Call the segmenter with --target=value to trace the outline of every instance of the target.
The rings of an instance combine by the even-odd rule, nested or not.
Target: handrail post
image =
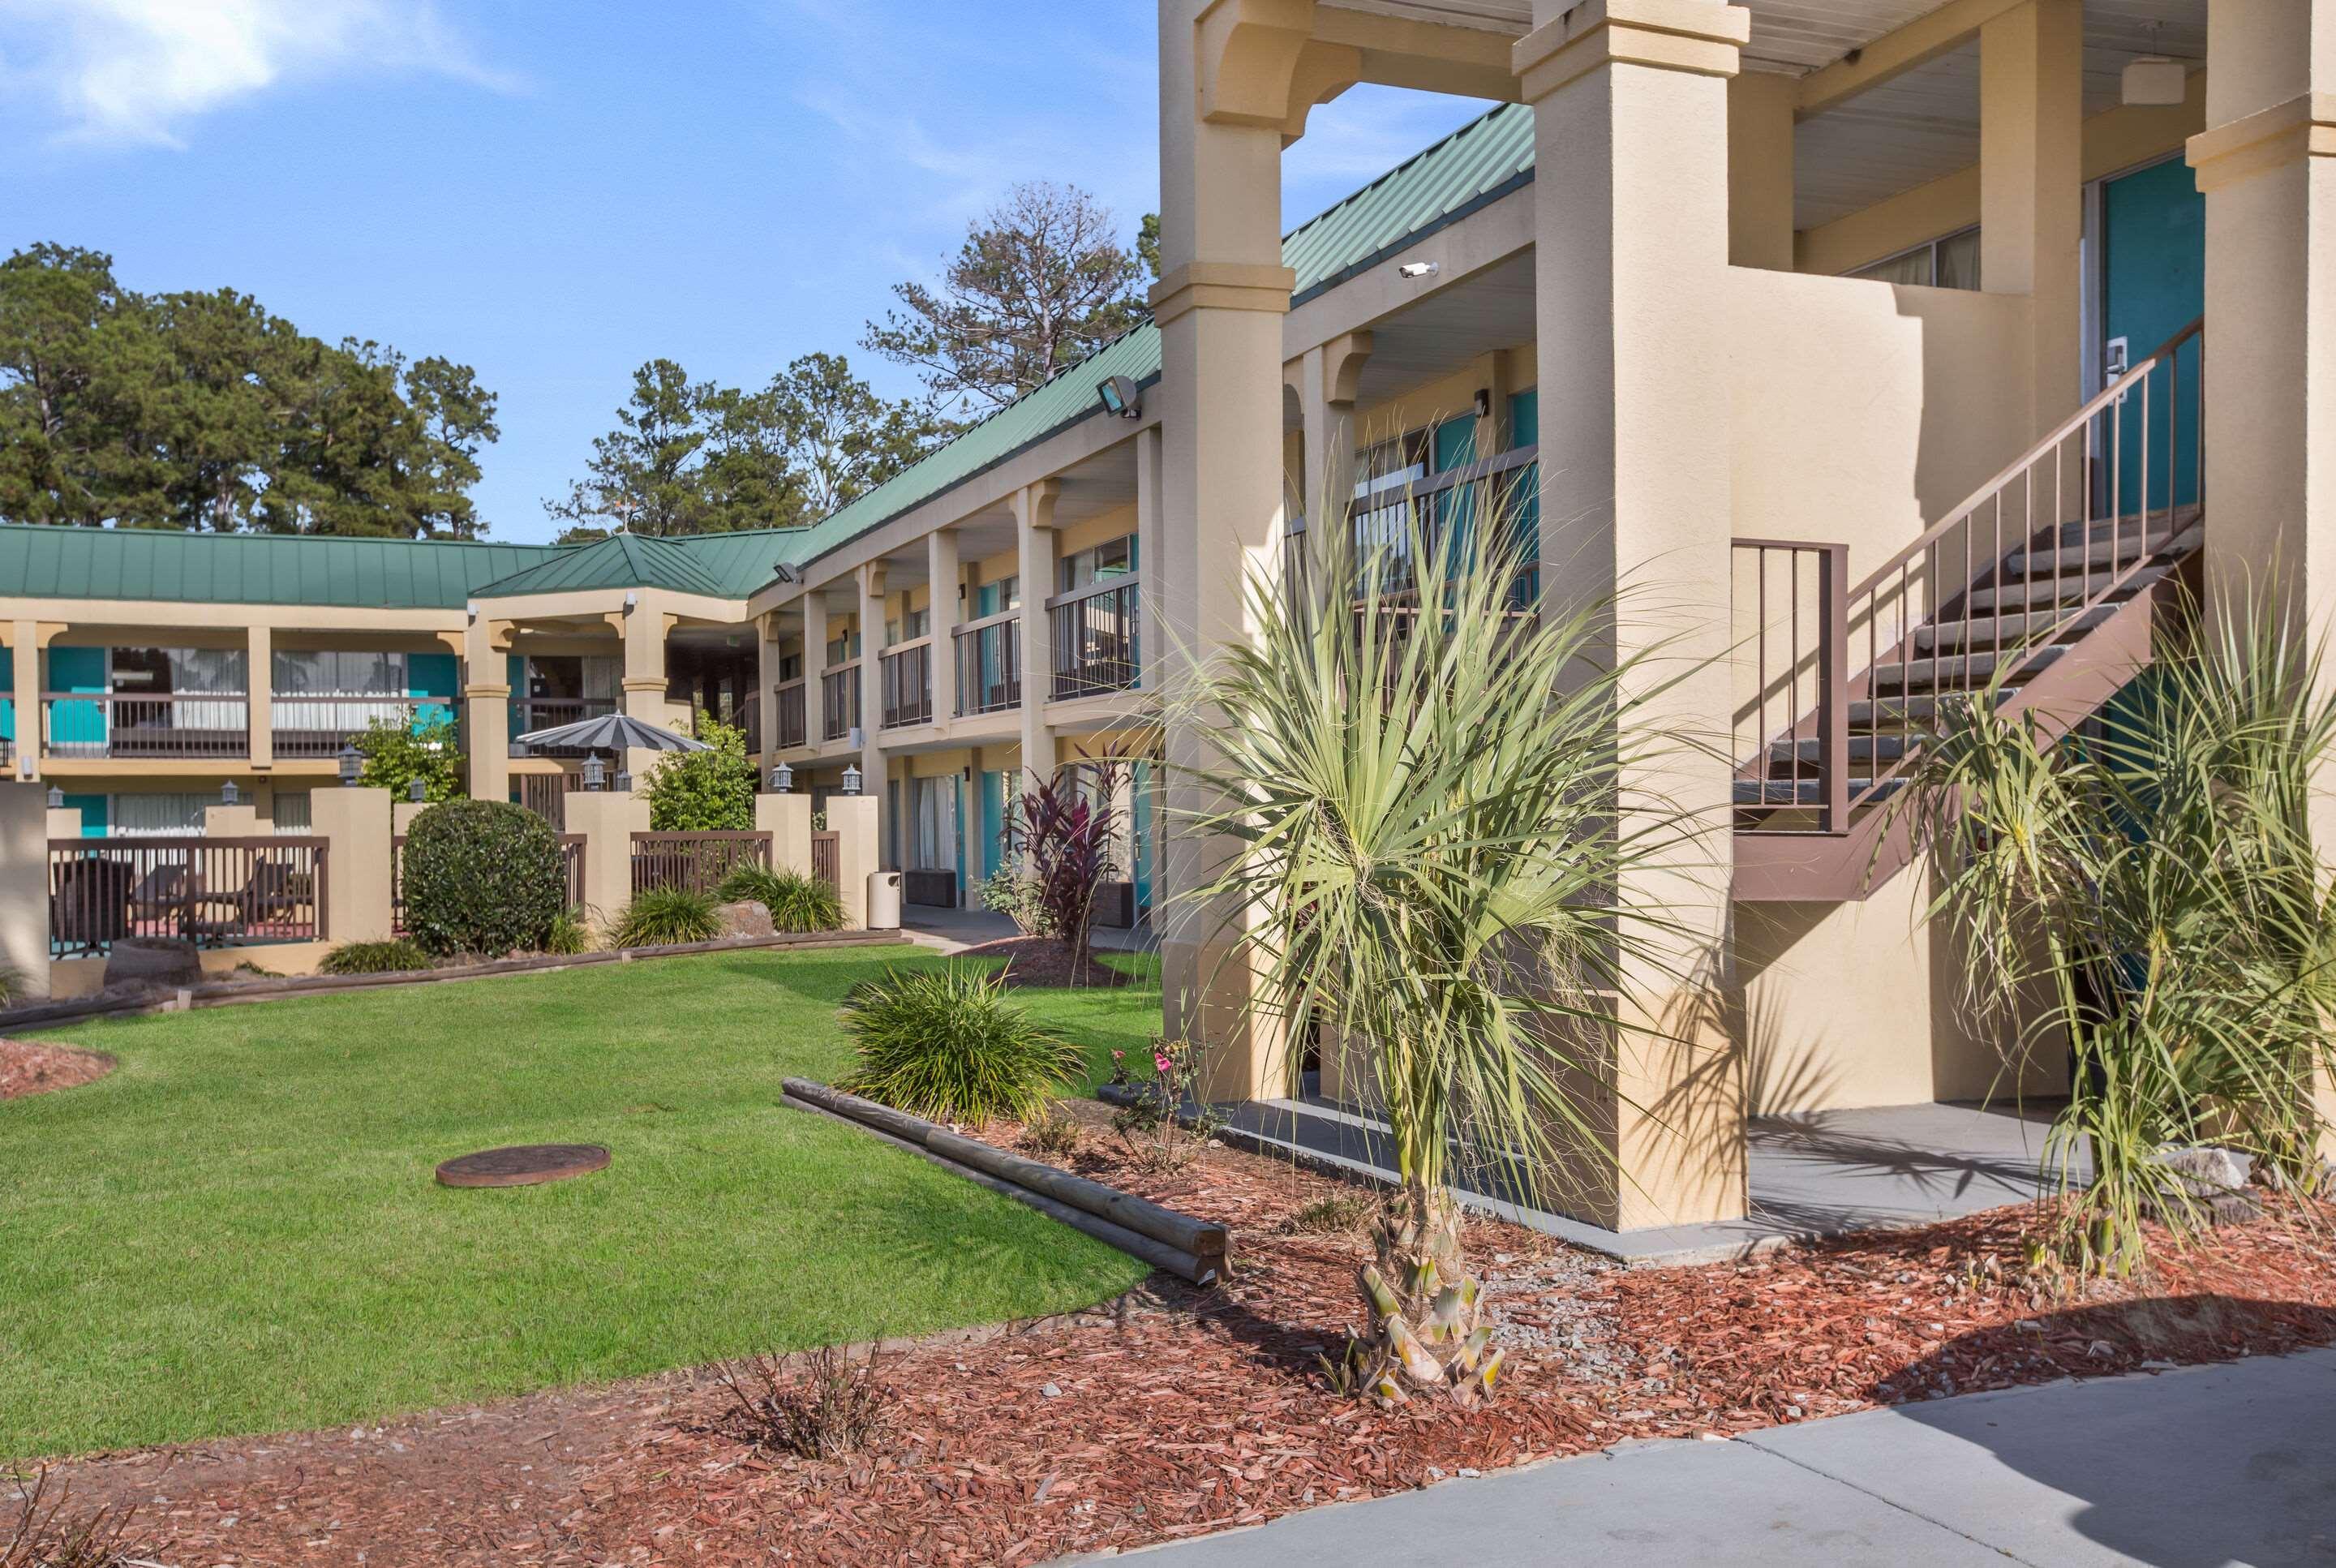
[[[1822,546],[1818,558],[1818,596],[1821,617],[1817,703],[1817,736],[1824,787],[1822,832],[1839,836],[1849,829],[1847,612],[1847,545],[1841,542]]]

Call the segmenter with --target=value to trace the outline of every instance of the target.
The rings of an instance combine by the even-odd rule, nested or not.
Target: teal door
[[[107,651],[104,648],[53,647],[48,652],[48,686],[55,693],[94,694],[92,701],[57,701],[50,716],[50,743],[67,755],[103,755],[108,738],[108,706],[103,696],[109,691]]]
[[[984,771],[979,777],[979,827],[982,847],[980,862],[982,875],[986,878],[996,873],[1003,863],[1007,774],[1002,771]]]
[[[1132,764],[1132,833],[1134,864],[1133,871],[1135,902],[1139,914],[1151,909],[1153,860],[1153,766],[1148,760],[1138,759]]]
[[[414,733],[421,734],[433,724],[452,722],[457,679],[457,660],[452,653],[420,653],[408,656],[408,696],[415,702]]]
[[[1477,421],[1472,414],[1445,421],[1434,429],[1432,457],[1435,472],[1443,473],[1475,462]],[[1438,496],[1435,524],[1437,532],[1457,547],[1468,541],[1473,525],[1477,486],[1470,485]]]
[[[2126,364],[2136,364],[2204,313],[2205,204],[2187,163],[2177,157],[2106,182],[2102,189],[2102,309],[2105,385],[2112,378],[2120,352]],[[2147,506],[2187,505],[2197,500],[2199,424],[2199,358],[2194,348],[2181,355],[2178,377],[2165,365],[2153,372],[2146,384]],[[2117,452],[2102,452],[2103,490],[2097,505],[2129,516],[2142,506],[2144,398],[2136,386],[2119,416]]]
[[[1506,476],[1504,502],[1520,557],[1526,563],[1518,585],[1519,609],[1531,608],[1539,599],[1538,541],[1539,506],[1539,469],[1537,462]],[[1508,400],[1509,439],[1511,450],[1538,445],[1538,388],[1514,393]]]

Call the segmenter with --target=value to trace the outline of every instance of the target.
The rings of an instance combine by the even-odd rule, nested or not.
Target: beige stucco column
[[[607,618],[622,640],[624,672],[621,682],[622,711],[628,716],[661,727],[673,727],[673,712],[667,695],[669,683],[666,639],[680,618],[663,609],[648,593],[642,593],[631,607]],[[647,748],[628,748],[617,765],[642,781],[662,755]]]
[[[589,922],[602,933],[613,927],[631,901],[631,834],[650,830],[650,810],[647,798],[636,792],[570,791],[564,801],[565,832],[584,836],[583,896]]]
[[[1029,787],[1032,776],[1050,777],[1057,755],[1055,734],[1045,719],[1052,691],[1054,667],[1050,617],[1046,601],[1055,594],[1057,559],[1055,517],[1060,482],[1050,478],[1022,488],[1014,494],[1020,601],[1021,735],[1022,777],[1015,782],[1012,793],[1018,794]]]
[[[806,793],[793,792],[783,794],[764,791],[756,794],[754,802],[754,821],[757,830],[773,833],[773,868],[808,876],[811,872],[812,797]]]
[[[1708,0],[1619,0],[1572,7],[1535,0],[1536,28],[1514,51],[1523,97],[1536,108],[1537,326],[1545,355],[1562,344],[1564,374],[1542,379],[1540,546],[1546,614],[1591,608],[1606,622],[1618,657],[1659,657],[1636,681],[1645,722],[1700,735],[1725,735],[1731,707],[1728,655],[1731,485],[1728,390],[1704,349],[1726,343],[1729,224],[1727,87],[1749,26],[1745,10]],[[1618,808],[1625,830],[1660,816],[1666,800],[1699,812],[1699,837],[1618,889],[1621,914],[1660,910],[1667,929],[1634,933],[1667,950],[1667,962],[1629,974],[1642,1023],[1679,1043],[1627,1028],[1617,1035],[1611,1106],[1613,1164],[1586,1169],[1573,1207],[1600,1222],[1621,1229],[1740,1216],[1745,1206],[1741,1075],[1715,1000],[1726,978],[1730,873],[1729,769],[1725,760],[1677,747],[1625,771]]]
[[[2284,0],[2256,5],[2217,0],[2209,9],[2206,130],[2190,140],[2187,157],[2206,202],[2204,432],[2209,515],[2205,541],[2209,609],[2253,596],[2273,603],[2313,639],[2336,638],[2336,0]],[[2312,803],[2312,831],[2323,857],[2336,852],[2336,779],[2323,779]],[[2321,1084],[2321,1114],[2336,1123],[2336,1086]],[[2336,1134],[2323,1138],[2323,1152],[2336,1156]]]
[[[468,776],[471,797],[477,800],[507,801],[510,797],[510,701],[512,691],[506,677],[508,654],[496,632],[500,624],[474,615],[464,634],[462,652]]]
[[[44,726],[42,649],[63,629],[62,625],[19,618],[10,624],[8,634],[15,718],[16,763],[14,774],[21,780],[40,779]]]
[[[50,900],[47,845],[49,835],[44,789],[37,784],[0,781],[0,962],[19,977],[28,999],[43,999],[50,995]]]
[[[326,876],[326,939],[334,944],[388,940],[393,927],[391,842],[395,822],[392,795],[386,789],[340,787],[316,789],[311,796],[312,834],[329,841]]]
[[[2083,18],[2080,0],[2030,0],[1988,21],[1981,29],[1981,284],[1987,292],[2032,297],[2029,382],[2031,429],[2039,434],[2076,411],[2081,400]]]
[[[1162,435],[1157,424],[1139,431],[1134,440],[1136,462],[1136,531],[1140,584],[1138,591],[1138,639],[1139,688],[1146,692],[1157,692],[1163,642],[1158,594],[1159,570],[1154,562],[1163,542],[1161,487],[1163,461]]]
[[[247,678],[248,739],[250,765],[258,770],[273,767],[272,661],[272,628],[256,623],[247,630]]]
[[[837,833],[839,893],[844,911],[844,927],[849,930],[868,930],[867,882],[871,874],[880,868],[880,802],[877,796],[864,794],[859,796],[830,795],[825,809],[829,830]]]
[[[831,637],[828,607],[823,589],[808,586],[799,601],[803,612],[805,682],[805,730],[808,745],[820,745],[824,732],[823,688],[827,664],[827,648]]]
[[[963,618],[959,538],[951,530],[937,529],[928,536],[929,618],[931,638],[930,665],[931,712],[936,724],[946,724],[955,719],[957,694],[955,629]]]
[[[862,731],[861,766],[864,789],[871,797],[882,798],[889,764],[881,741],[882,709],[881,655],[885,641],[885,570],[881,561],[861,565],[855,577],[858,592],[857,621],[861,648],[861,710],[857,721]]]
[[[757,666],[755,701],[762,745],[757,756],[757,769],[766,774],[777,752],[777,703],[775,694],[783,656],[783,642],[778,614],[773,611],[756,618]]]
[[[1308,350],[1296,366],[1305,467],[1295,488],[1303,504],[1309,553],[1319,550],[1335,531],[1342,528],[1354,493],[1357,453],[1355,411],[1361,375],[1375,346],[1369,332],[1354,332]],[[1490,447],[1480,440],[1479,455],[1489,454]]]
[[[1214,858],[1227,848],[1181,829],[1183,816],[1206,806],[1184,771],[1210,765],[1210,718],[1186,700],[1192,677],[1224,646],[1253,636],[1244,589],[1251,572],[1278,579],[1285,547],[1282,327],[1295,278],[1280,252],[1281,147],[1303,128],[1304,108],[1322,95],[1303,79],[1314,17],[1312,5],[1243,4],[1236,0],[1173,0],[1160,6],[1162,278],[1150,297],[1162,335],[1163,376],[1154,391],[1163,433],[1161,541],[1144,571],[1156,576],[1169,786],[1158,874],[1166,1029],[1202,1046],[1202,1093],[1212,1099],[1250,1098],[1286,1088],[1280,1032],[1249,1014],[1255,976],[1222,959],[1234,939],[1231,911],[1197,907],[1183,895],[1210,880]]]
[[[1795,101],[1797,77],[1747,69],[1729,81],[1728,90],[1729,260],[1737,266],[1791,271],[1795,265],[1795,196],[1796,176]]]

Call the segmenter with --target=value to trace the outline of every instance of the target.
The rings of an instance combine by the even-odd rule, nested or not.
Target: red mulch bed
[[[1782,1421],[1952,1392],[2336,1343],[2336,1209],[2284,1204],[2168,1260],[2150,1286],[2102,1287],[2075,1303],[2039,1303],[2020,1282],[2025,1247],[2043,1221],[2025,1209],[1706,1269],[1621,1271],[1532,1232],[1485,1221],[1470,1241],[1513,1349],[1505,1397],[1475,1416],[1428,1407],[1386,1414],[1329,1394],[1313,1359],[1358,1318],[1350,1273],[1365,1245],[1358,1234],[1285,1233],[1289,1215],[1320,1196],[1356,1190],[1222,1148],[1169,1176],[1135,1172],[1096,1129],[1075,1163],[1091,1173],[1236,1229],[1236,1278],[1221,1292],[1160,1280],[1112,1310],[985,1340],[930,1344],[885,1357],[881,1374],[898,1399],[888,1437],[852,1463],[813,1463],[759,1450],[735,1427],[721,1389],[692,1373],[286,1440],[219,1443],[77,1463],[65,1469],[84,1503],[138,1498],[161,1554],[206,1563],[315,1563],[322,1544],[372,1563],[1036,1563],[1064,1553],[1172,1539],[1632,1437],[1734,1434]],[[1108,1114],[1087,1105],[1077,1114],[1094,1130]]]
[[[0,1038],[0,1101],[81,1086],[104,1076],[118,1065],[111,1056],[27,1040]]]
[[[1073,966],[1065,946],[1048,937],[1017,936],[979,944],[962,950],[966,957],[1005,957],[1004,980],[1010,986],[1042,988],[1126,986],[1134,982],[1134,978],[1090,955],[1088,961]]]

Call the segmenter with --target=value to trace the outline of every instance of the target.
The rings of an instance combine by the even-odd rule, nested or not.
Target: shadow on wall
[[[1990,1452],[2000,1465],[2067,1497],[2066,1524],[2119,1560],[2178,1568],[2220,1568],[2221,1564],[2326,1562],[2336,1556],[2336,1424],[2326,1414],[2336,1395],[2336,1366],[2324,1357],[2272,1367],[2260,1356],[2336,1343],[2336,1310],[2314,1305],[2205,1294],[2042,1315],[2039,1333],[2008,1324],[1959,1339],[1868,1390],[1880,1400],[1915,1398],[1990,1360],[2010,1368],[2044,1356],[2076,1376],[2136,1370],[2147,1361],[2234,1360],[2233,1345],[2244,1341],[2256,1355],[2240,1363],[2251,1375],[2236,1386],[2218,1369],[2192,1368],[2158,1377],[2109,1378],[2051,1390],[2055,1417],[2038,1419],[2039,1391],[2026,1390],[2001,1399],[1945,1399],[1901,1405],[1901,1416]]]

